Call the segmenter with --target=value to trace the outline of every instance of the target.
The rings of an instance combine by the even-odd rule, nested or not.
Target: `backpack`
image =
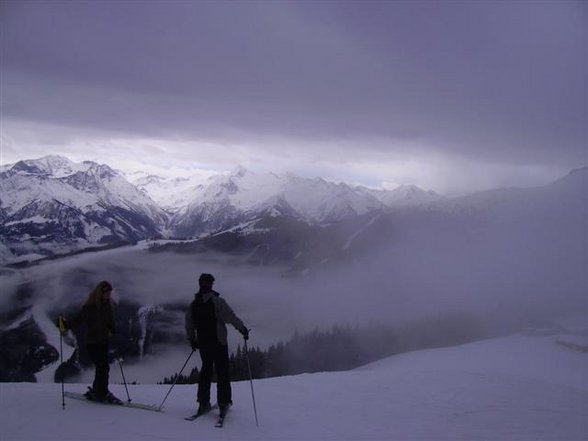
[[[191,306],[192,310],[192,317],[194,322],[199,344],[201,345],[209,343],[215,343],[218,341],[217,336],[217,321],[214,303],[212,297],[205,303],[201,295],[197,295]]]

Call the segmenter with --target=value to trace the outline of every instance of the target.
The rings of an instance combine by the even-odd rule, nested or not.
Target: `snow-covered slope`
[[[462,346],[403,354],[348,372],[310,374],[253,381],[260,426],[255,425],[249,382],[233,382],[233,405],[223,429],[214,428],[214,414],[193,422],[185,422],[183,418],[195,409],[195,385],[178,385],[173,389],[161,413],[67,400],[65,410],[61,405],[61,389],[59,384],[1,383],[0,426],[3,440],[169,440],[201,439],[250,440],[579,440],[588,438],[588,357],[557,344],[554,337],[514,335],[510,337],[477,342]],[[129,385],[129,392],[133,402],[160,405],[170,387],[161,385]],[[125,388],[120,384],[111,384],[111,391],[126,400]],[[65,384],[65,390],[82,392],[86,386],[82,384]],[[112,383],[121,381],[119,369],[111,369]]]
[[[201,189],[203,185],[207,181],[207,177],[196,175],[188,177],[184,177],[164,178],[156,175],[140,172],[136,172],[125,175],[128,181],[130,182],[155,201],[162,208],[170,212],[174,212],[188,204]]]

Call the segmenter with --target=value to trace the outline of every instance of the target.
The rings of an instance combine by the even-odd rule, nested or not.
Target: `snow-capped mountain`
[[[425,191],[414,185],[403,185],[393,190],[381,190],[371,189],[361,186],[350,186],[344,183],[336,184],[320,178],[311,179],[298,177],[291,174],[279,175],[272,173],[256,173],[239,166],[233,173],[222,173],[206,178],[195,176],[187,178],[167,178],[141,173],[127,175],[128,180],[144,191],[162,206],[173,211],[180,211],[184,214],[200,204],[225,199],[240,212],[254,211],[261,206],[267,206],[273,199],[288,203],[301,216],[309,221],[323,221],[331,218],[345,217],[345,211],[357,214],[363,214],[368,211],[390,207],[417,205],[439,200],[443,197],[433,191]]]
[[[257,217],[263,214],[285,215],[313,223],[324,223],[341,220],[375,210],[384,209],[384,205],[372,196],[361,194],[345,184],[334,184],[321,179],[305,179],[290,175],[281,176],[271,173],[259,174],[240,168],[230,174],[214,176],[206,184],[196,188],[192,200],[187,206],[180,208],[172,220],[175,231],[182,235],[194,235],[205,232],[217,231]]]
[[[168,212],[172,213],[177,211],[181,207],[187,206],[206,182],[209,176],[196,175],[187,177],[182,177],[166,178],[159,176],[142,172],[126,173],[125,175],[126,179],[155,201],[158,205]]]
[[[414,185],[402,185],[393,190],[383,190],[369,189],[364,187],[360,187],[357,189],[371,195],[388,207],[413,206],[421,205],[442,200],[444,199],[442,196],[432,190],[426,191]]]
[[[167,248],[190,253],[214,251],[250,256],[251,260],[261,263],[279,262],[288,264],[294,270],[307,270],[325,263],[360,260],[368,256],[379,256],[381,261],[389,259],[391,250],[403,249],[404,266],[411,262],[416,266],[409,273],[419,274],[419,266],[433,257],[437,263],[431,269],[442,277],[444,271],[463,271],[463,267],[476,267],[476,271],[485,274],[493,267],[510,261],[514,269],[507,274],[501,269],[502,278],[518,279],[522,273],[516,270],[523,268],[531,274],[534,266],[546,265],[550,270],[543,270],[542,276],[549,274],[563,286],[571,285],[585,271],[582,267],[588,220],[585,208],[588,201],[588,168],[576,170],[556,181],[540,187],[500,189],[452,199],[442,199],[429,203],[400,207],[386,211],[369,211],[364,216],[350,217],[336,223],[318,226],[294,217],[271,216],[273,210],[232,228],[202,239],[197,244],[171,245]],[[552,256],[565,256],[567,277],[551,263]],[[545,291],[549,284],[543,283],[536,291]],[[403,279],[407,274],[401,273],[397,279]]]
[[[107,166],[88,161],[76,163],[60,156],[48,156],[37,160],[20,161],[4,169],[0,174],[0,229],[5,252],[15,255],[26,255],[30,253],[44,255],[58,254],[90,246],[134,241],[159,235],[166,223],[166,214],[150,198],[128,182],[120,173]]]
[[[164,178],[144,173],[126,175],[105,165],[87,161],[75,163],[63,157],[49,156],[4,166],[0,170],[0,225],[3,239],[0,243],[0,260],[12,262],[15,255],[44,255],[59,254],[92,246],[132,241],[149,237],[173,237],[192,238],[228,231],[240,231],[241,235],[267,227],[269,218],[290,219],[320,228],[349,220],[365,218],[370,222],[374,214],[415,209],[437,214],[459,212],[466,215],[484,215],[494,207],[501,207],[505,218],[520,203],[538,206],[544,203],[544,196],[569,182],[584,179],[587,169],[580,169],[575,176],[561,178],[561,182],[531,189],[512,188],[492,190],[449,200],[434,192],[423,190],[413,185],[403,185],[394,190],[379,190],[327,181],[321,178],[302,178],[291,174],[257,173],[240,167],[230,173],[206,174],[177,178]],[[291,223],[270,222],[273,229],[292,228]],[[536,207],[540,211],[546,208]]]
[[[188,204],[178,204],[171,221],[175,234],[182,236],[191,236],[230,228],[240,223],[266,215],[293,217],[314,224],[322,225],[364,215],[370,212],[386,210],[390,208],[422,204],[442,199],[438,194],[422,190],[415,186],[404,186],[392,191],[368,189],[364,187],[353,187],[343,183],[333,183],[320,178],[311,179],[298,177],[291,174],[279,175],[272,173],[256,173],[241,167],[229,174],[219,174],[198,185],[194,185],[177,200],[183,202],[190,200]],[[143,187],[154,198],[166,188],[174,187],[170,182],[153,178],[152,183],[157,182],[158,188],[153,185]]]
[[[26,160],[4,166],[0,171],[0,223],[3,239],[0,245],[1,261],[14,261],[17,255],[21,260],[74,251],[92,246],[133,241],[150,237],[192,237],[232,229],[244,223],[271,217],[285,217],[316,225],[324,225],[395,207],[418,204],[440,199],[436,193],[423,191],[413,186],[400,188],[394,191],[374,190],[329,182],[320,178],[311,179],[298,177],[291,174],[255,173],[240,166],[231,173],[203,174],[185,178],[165,178],[140,172],[126,175],[106,165],[87,161],[76,163],[61,156],[49,156],[34,160]]]

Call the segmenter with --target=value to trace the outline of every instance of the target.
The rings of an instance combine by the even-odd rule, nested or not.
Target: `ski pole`
[[[58,319],[59,330],[60,336],[60,366],[62,370],[61,375],[61,385],[62,405],[62,409],[65,409],[65,402],[64,385],[63,352],[63,334],[65,331],[65,325],[63,315],[60,315]]]
[[[247,363],[250,380],[251,391],[253,404],[256,426],[259,427],[258,417],[257,413],[255,397],[254,393],[253,384],[252,373],[250,363],[248,350],[247,341],[245,338],[244,342],[244,346]]]
[[[128,404],[129,403],[132,401],[130,397],[126,381],[124,373],[122,366],[122,363],[120,358],[118,352],[116,352],[115,355],[117,359],[120,369],[127,396],[128,400]]]
[[[176,376],[176,378],[167,393],[162,402],[158,408],[158,410],[161,410],[171,391],[176,384],[182,372],[183,371],[194,352],[194,350],[192,350],[185,362],[180,371]]]

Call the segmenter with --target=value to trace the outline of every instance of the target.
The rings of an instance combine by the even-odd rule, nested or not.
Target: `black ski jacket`
[[[222,345],[227,345],[227,329],[225,324],[230,324],[241,333],[247,332],[245,325],[237,316],[230,307],[225,300],[220,297],[220,294],[215,291],[208,292],[195,294],[194,299],[191,303],[186,313],[185,320],[185,327],[188,339],[191,341],[198,341],[199,344],[206,343],[206,339],[215,337],[209,337],[215,334],[218,343]],[[212,302],[214,317],[216,324],[216,333],[208,333],[197,332],[199,325],[197,318],[194,313],[194,309],[199,304],[211,305],[207,302]]]
[[[114,332],[114,323],[112,309],[110,303],[105,303],[101,304],[85,304],[82,309],[72,320],[67,322],[67,327],[75,329],[85,323],[84,343],[88,344],[107,344]]]

